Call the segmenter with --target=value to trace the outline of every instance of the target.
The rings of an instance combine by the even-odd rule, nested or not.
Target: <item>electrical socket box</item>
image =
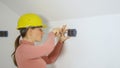
[[[8,31],[0,31],[0,37],[8,37]]]
[[[68,31],[67,35],[71,37],[76,37],[77,33],[77,30],[75,29],[68,29]]]

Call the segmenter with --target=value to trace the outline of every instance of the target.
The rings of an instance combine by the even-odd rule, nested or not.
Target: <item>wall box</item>
[[[0,31],[0,37],[8,37],[8,31]]]
[[[68,34],[67,32],[68,36],[72,37],[76,37],[77,33],[77,30],[75,29],[68,29]]]

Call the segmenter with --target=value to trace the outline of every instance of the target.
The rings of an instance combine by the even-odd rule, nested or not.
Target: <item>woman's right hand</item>
[[[67,32],[66,26],[68,25],[64,25],[60,28],[54,28],[52,31],[58,39],[62,42],[63,42],[70,38],[71,37],[69,37],[65,35]]]
[[[59,39],[62,43],[63,42],[70,38],[71,37],[66,36],[65,34],[67,33],[68,29],[66,29],[66,26],[68,25],[63,25],[61,29],[60,30],[60,35]]]
[[[56,37],[60,37],[60,30],[62,29],[58,28],[53,28],[52,32],[54,33]]]

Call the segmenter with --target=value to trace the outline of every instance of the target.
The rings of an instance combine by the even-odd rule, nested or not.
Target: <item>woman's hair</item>
[[[20,44],[19,45],[19,40],[22,35],[22,38],[25,37],[26,34],[28,30],[27,28],[21,28],[23,29],[18,29],[20,30],[20,34],[16,39],[14,45],[15,50],[14,51],[11,56],[12,56],[14,64],[16,65],[14,66],[18,66],[16,61],[15,54],[16,50]]]
[[[19,45],[19,41],[20,37],[24,38],[25,37],[28,30],[30,28],[32,29],[40,27],[39,28],[43,27],[41,26],[37,26],[39,27],[35,27],[23,28],[19,29],[20,30],[20,34],[16,39],[14,45],[15,50],[14,51],[11,56],[12,56],[13,60],[15,66],[18,66],[16,61],[15,54],[16,51],[20,44]]]

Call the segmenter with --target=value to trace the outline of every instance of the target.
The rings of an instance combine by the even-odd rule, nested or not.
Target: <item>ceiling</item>
[[[19,15],[23,14],[24,13],[32,12],[37,13],[43,16],[50,21],[62,20],[69,19],[79,18],[88,17],[100,15],[112,14],[116,14],[120,13],[120,0],[0,0],[0,2],[4,3],[7,6],[11,9],[16,13]]]

